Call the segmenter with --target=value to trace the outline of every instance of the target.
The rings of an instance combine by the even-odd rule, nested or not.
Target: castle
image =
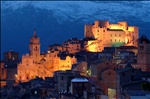
[[[58,56],[59,51],[48,51],[48,53],[42,54],[40,54],[40,38],[36,36],[36,31],[34,31],[34,35],[30,39],[29,49],[30,53],[22,56],[22,60],[21,63],[18,64],[18,69],[17,67],[18,72],[16,76],[18,81],[24,81],[22,82],[28,81],[36,77],[36,76],[43,77],[41,78],[45,79],[45,77],[49,77],[53,76],[53,72],[55,71],[62,70],[70,70],[72,66],[72,64],[74,64],[76,63],[76,59],[75,57],[65,56]]]
[[[133,46],[137,47],[138,31],[138,27],[134,26],[128,26],[128,23],[126,22],[119,22],[116,24],[109,24],[109,21],[104,21],[96,20],[93,25],[89,24],[90,25],[85,25],[84,28],[84,37],[87,38],[92,38],[96,40],[92,40],[88,41],[87,45],[85,47],[86,50],[93,52],[101,52],[104,48],[105,47],[111,47],[128,46]]]

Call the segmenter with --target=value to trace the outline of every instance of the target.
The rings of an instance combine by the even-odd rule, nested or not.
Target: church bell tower
[[[36,30],[34,30],[34,34],[33,35],[30,39],[29,48],[30,53],[29,54],[36,59],[40,56],[40,39],[41,38],[37,37],[36,32]]]

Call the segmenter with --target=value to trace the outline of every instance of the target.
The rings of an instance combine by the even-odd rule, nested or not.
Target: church
[[[42,54],[40,52],[40,38],[36,36],[36,31],[34,31],[34,33],[32,37],[30,38],[29,49],[29,53],[26,53],[28,54],[22,56],[21,61],[21,63],[19,63],[17,69],[18,71],[16,77],[17,77],[17,81],[27,82],[28,81],[35,78],[37,76],[42,78],[45,79],[45,77],[52,77],[54,71],[63,70],[70,70],[72,68],[72,64],[75,64],[77,61],[75,57],[66,56],[60,57],[62,56],[58,56],[58,53],[61,53],[58,50],[54,51],[48,51],[48,53]]]

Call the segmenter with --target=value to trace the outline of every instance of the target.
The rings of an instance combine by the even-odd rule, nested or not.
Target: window
[[[61,76],[61,80],[64,80],[64,78],[65,77]]]
[[[109,40],[112,42],[112,39]]]
[[[140,46],[140,50],[144,50],[144,46]]]
[[[99,32],[99,30],[96,31]]]
[[[124,76],[125,76],[125,73],[121,74]]]
[[[12,56],[12,60],[15,60],[14,56],[13,58]]]
[[[115,41],[116,43],[116,38]]]
[[[105,32],[105,30],[102,31]]]

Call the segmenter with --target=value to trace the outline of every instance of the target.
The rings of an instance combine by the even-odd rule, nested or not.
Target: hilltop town
[[[36,30],[34,30],[33,34],[29,42],[29,53],[22,55],[21,60],[19,58],[19,53],[14,51],[4,52],[4,58],[1,62],[1,94],[3,99],[10,99],[14,98],[25,99],[37,99],[41,98],[48,99],[146,99],[150,98],[150,50],[150,41],[145,35],[139,37],[138,27],[134,26],[129,26],[127,22],[119,22],[116,24],[110,24],[108,20],[97,20],[92,24],[86,24],[84,27],[84,39],[79,39],[75,37],[69,39],[65,41],[60,44],[48,45],[48,52],[40,52],[41,46],[40,39]]]

